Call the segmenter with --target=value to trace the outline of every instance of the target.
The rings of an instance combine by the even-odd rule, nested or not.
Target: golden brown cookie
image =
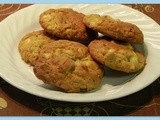
[[[145,64],[145,59],[144,55],[140,53],[135,51],[129,47],[127,47],[123,45],[117,44],[117,43],[105,40],[95,40],[91,42],[88,47],[91,55],[94,59],[108,67],[115,70],[124,72],[129,73],[136,72],[144,68]]]
[[[35,61],[36,61],[42,46],[47,43],[53,42],[53,37],[51,40],[51,38],[48,34],[43,31],[35,31],[33,32],[27,33],[20,41],[18,45],[18,49],[22,59],[27,63],[31,65],[34,65]]]
[[[40,24],[45,31],[54,35],[59,38],[64,39],[66,39],[76,41],[83,43],[87,43],[91,40],[96,38],[98,35],[98,33],[85,26],[83,22],[84,14],[80,13],[69,8],[60,8],[58,9],[50,9],[44,12],[40,15],[39,20]]]
[[[84,17],[84,20],[83,20],[86,25],[87,26],[92,29],[101,33],[104,35],[113,39],[125,41],[130,43],[134,43],[141,44],[144,42],[143,34],[141,30],[135,25],[127,22],[125,22],[111,18],[110,16],[102,16],[95,14],[90,14],[92,15],[88,15]]]
[[[58,40],[60,41],[55,41],[55,42],[44,45],[40,54],[39,59],[35,66],[34,67],[34,72],[37,77],[46,83],[56,86],[62,89],[66,92],[75,92],[73,93],[80,92],[86,92],[95,89],[100,85],[102,77],[103,77],[103,72],[99,65],[93,60],[88,51],[88,48],[82,44],[77,42],[65,40]]]

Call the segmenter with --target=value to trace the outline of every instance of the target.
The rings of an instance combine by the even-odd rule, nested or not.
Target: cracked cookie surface
[[[49,33],[50,33],[61,39],[66,39],[74,41],[77,41],[83,43],[87,43],[91,40],[98,37],[98,33],[89,28],[84,25],[83,20],[83,19],[85,15],[74,10],[69,8],[61,8],[59,9],[50,9],[42,13],[39,18],[39,22],[43,29]]]
[[[115,70],[120,71],[127,73],[137,72],[138,71],[144,68],[145,64],[145,59],[146,59],[144,55],[140,53],[133,50],[133,48],[131,48],[125,45],[121,45],[114,42],[109,41],[105,40],[93,40],[89,45],[89,50],[92,57],[99,62],[108,67]]]
[[[101,16],[97,14],[92,14],[90,15],[86,15],[83,20],[86,25],[87,26],[92,29],[103,34],[104,35],[113,39],[124,41],[131,43],[142,44],[144,41],[144,37],[142,31],[135,25],[131,23],[125,22],[118,20],[114,19],[110,16]]]
[[[102,77],[103,77],[103,71],[99,65],[93,60],[88,51],[88,48],[82,44],[77,42],[65,40],[60,40],[52,43],[47,44],[43,47],[39,57],[39,60],[34,67],[34,72],[37,77],[46,83],[56,86],[62,89],[66,92],[86,92],[95,89],[100,85]]]
[[[28,33],[21,39],[18,45],[18,49],[22,59],[27,63],[31,65],[35,65],[34,64],[36,61],[40,52],[42,46],[47,43],[53,42],[55,38],[52,36],[52,37],[42,30],[38,31],[36,31]]]

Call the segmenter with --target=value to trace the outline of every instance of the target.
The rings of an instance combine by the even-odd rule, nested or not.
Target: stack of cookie
[[[26,63],[31,65],[36,76],[45,83],[53,85],[59,88],[63,91],[68,92],[86,92],[95,89],[99,87],[103,77],[103,70],[101,66],[102,65],[106,66],[112,69],[128,73],[135,72],[143,69],[145,65],[145,58],[143,54],[136,51],[135,50],[130,43],[143,44],[143,34],[137,26],[132,24],[116,20],[108,16],[100,16],[95,14],[89,15],[85,15],[74,10],[69,8],[60,8],[58,9],[50,9],[42,13],[39,18],[39,22],[43,29],[44,30],[36,31],[27,34],[23,37],[19,43],[18,49],[22,58]],[[98,33],[102,33],[105,37],[99,39]],[[124,41],[122,42],[115,42],[117,41]]]
[[[88,45],[90,53],[94,59],[108,67],[112,69],[128,73],[136,72],[142,69],[145,65],[145,58],[143,54],[135,50],[133,46],[130,44],[143,44],[144,40],[142,31],[135,25],[133,24],[114,19],[112,17],[108,16],[102,16],[95,14],[85,16],[83,20],[86,26],[104,35],[105,37],[93,41]]]

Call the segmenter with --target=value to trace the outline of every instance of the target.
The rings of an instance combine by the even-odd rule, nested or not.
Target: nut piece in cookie
[[[52,40],[48,35],[48,34],[43,31],[36,31],[29,33],[24,36],[20,41],[18,45],[18,49],[22,59],[27,63],[31,65],[35,65],[34,64],[36,61],[42,46],[47,43],[53,42],[53,38]]]
[[[84,14],[80,13],[69,8],[61,8],[57,9],[50,9],[42,13],[39,18],[39,22],[43,29],[49,33],[53,34],[54,35],[59,38],[64,39],[72,40],[73,41],[77,41],[83,43],[89,43],[90,41],[91,40],[97,38],[98,34],[98,33],[85,26],[83,22]]]
[[[131,43],[141,44],[145,41],[142,39],[144,39],[142,31],[135,25],[127,22],[125,22],[111,18],[110,16],[101,16],[96,14],[93,14],[85,16],[83,20],[86,25],[87,26],[92,29],[101,33],[104,35],[113,39],[124,41]]]
[[[67,92],[77,93],[78,92],[86,92],[95,89],[99,86],[100,86],[101,80],[103,76],[103,72],[99,65],[93,60],[88,51],[88,48],[82,44],[77,42],[65,40],[58,40],[60,41],[55,41],[55,42],[44,45],[42,49],[40,54],[39,59],[34,67],[34,72],[36,76],[44,82],[60,88]]]
[[[118,44],[114,42],[112,42],[105,40],[93,40],[89,45],[89,50],[92,57],[99,62],[110,68],[115,70],[120,71],[127,73],[137,72],[138,71],[144,68],[146,59],[143,54],[140,53],[135,51],[134,50],[123,45]]]

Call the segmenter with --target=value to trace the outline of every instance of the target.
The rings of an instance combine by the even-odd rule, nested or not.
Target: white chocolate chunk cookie
[[[115,70],[124,72],[129,73],[136,72],[142,69],[145,65],[145,60],[146,62],[144,55],[140,53],[135,51],[130,48],[123,45],[118,44],[114,42],[112,42],[105,40],[93,40],[89,45],[89,50],[92,57],[99,62],[110,68]]]
[[[92,90],[96,88],[100,85],[102,77],[103,77],[103,71],[97,63],[93,60],[88,51],[87,47],[80,43],[66,40],[61,40],[51,43],[47,44],[43,47],[38,61],[34,67],[34,72],[37,77],[46,83],[56,86],[62,89],[66,92],[86,92]]]

